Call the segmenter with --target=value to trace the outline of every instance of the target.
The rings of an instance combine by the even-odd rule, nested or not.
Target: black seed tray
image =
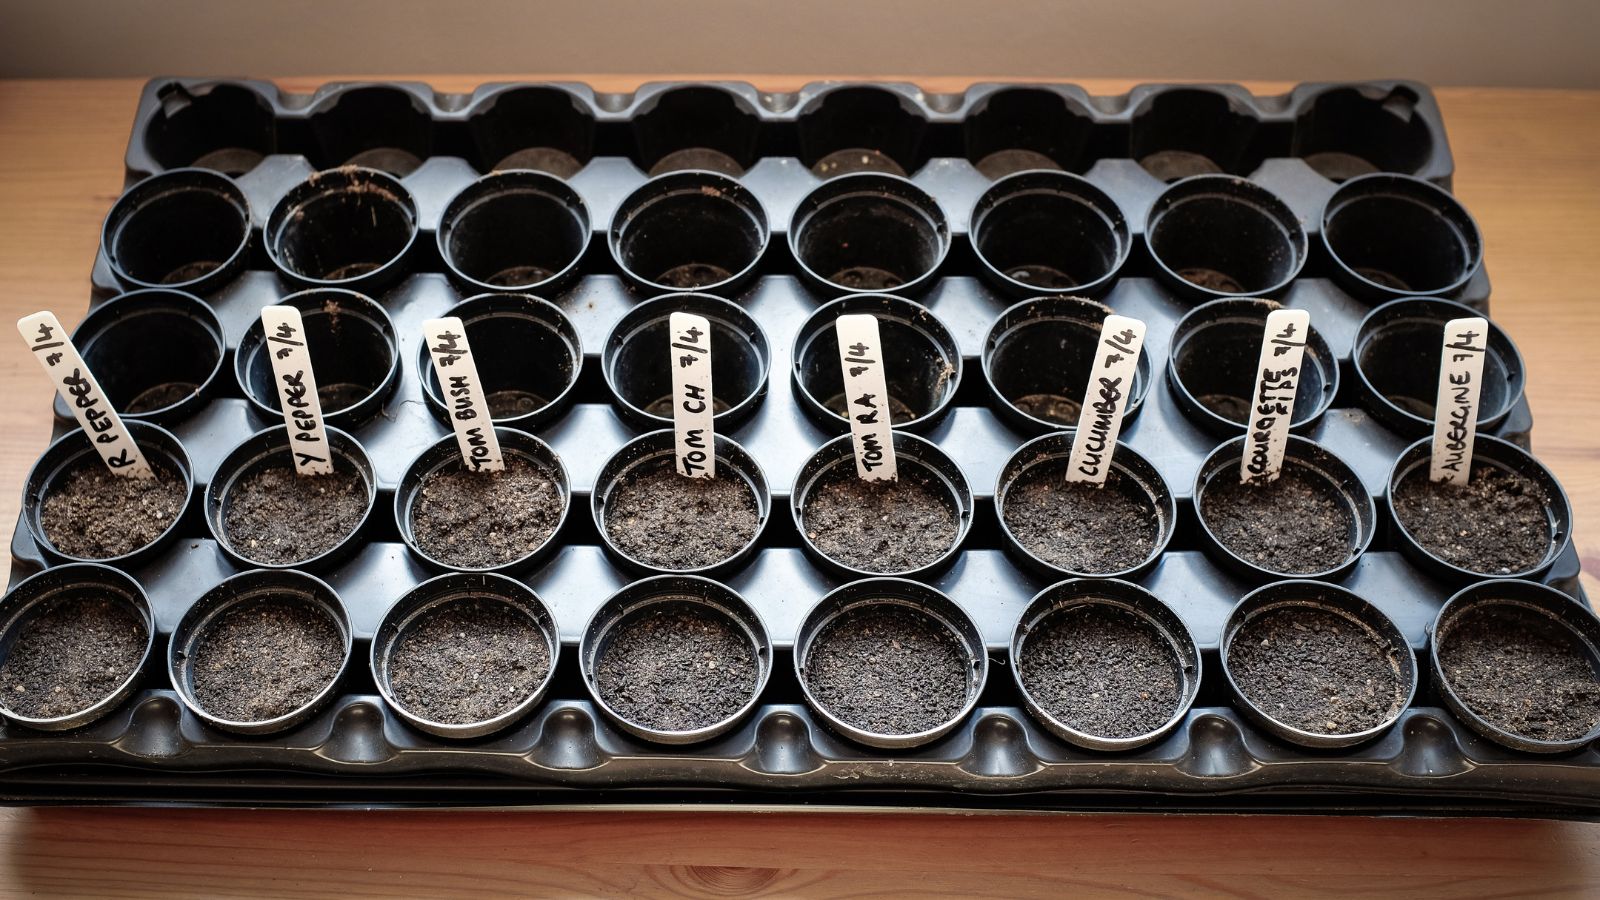
[[[420,84],[330,84],[309,96],[283,93],[265,82],[158,78],[144,89],[126,159],[129,187],[151,174],[197,164],[232,174],[251,207],[251,242],[242,271],[200,295],[221,321],[227,353],[202,406],[168,426],[185,445],[200,497],[229,448],[273,422],[251,407],[233,375],[233,354],[261,308],[298,289],[275,273],[261,231],[278,199],[317,170],[354,162],[391,171],[414,196],[419,230],[390,285],[372,290],[398,334],[399,386],[371,419],[345,427],[369,452],[380,494],[359,550],[322,575],[347,605],[355,647],[341,697],[306,722],[272,737],[244,738],[208,728],[179,703],[162,664],[166,641],[182,615],[207,589],[240,570],[218,550],[194,502],[170,550],[130,570],[149,595],[158,636],[135,695],[98,723],[56,734],[0,724],[0,796],[17,803],[467,806],[703,803],[707,805],[1515,814],[1590,818],[1600,815],[1600,753],[1593,745],[1556,757],[1518,754],[1480,738],[1449,713],[1427,671],[1427,626],[1457,586],[1437,581],[1403,558],[1381,502],[1392,462],[1413,439],[1384,428],[1361,407],[1351,357],[1356,327],[1374,303],[1345,290],[1319,234],[1324,206],[1343,178],[1373,169],[1412,175],[1448,190],[1453,168],[1438,110],[1427,87],[1409,82],[1304,85],[1283,96],[1256,97],[1236,86],[1142,86],[1121,97],[1091,97],[1075,86],[978,85],[959,95],[928,95],[907,84],[820,84],[776,95],[742,84],[649,84],[632,95],[598,94],[579,84],[487,85],[469,95],[441,95]],[[792,668],[793,636],[807,609],[843,581],[803,554],[787,508],[796,471],[813,450],[838,432],[801,413],[791,376],[793,336],[828,293],[805,278],[788,247],[789,218],[801,200],[858,147],[874,148],[869,169],[899,169],[937,201],[953,236],[948,256],[918,296],[953,334],[964,365],[948,414],[919,430],[960,464],[978,502],[973,525],[954,564],[928,580],[976,619],[992,672],[974,713],[951,734],[916,750],[873,750],[830,733],[805,706]],[[1305,265],[1274,299],[1308,310],[1343,374],[1331,407],[1305,434],[1345,458],[1380,505],[1376,540],[1341,584],[1391,615],[1417,654],[1423,680],[1414,703],[1380,739],[1345,750],[1306,751],[1276,739],[1230,708],[1217,651],[1226,614],[1253,586],[1204,553],[1190,495],[1199,463],[1222,439],[1184,415],[1164,374],[1174,325],[1197,301],[1170,286],[1142,240],[1150,204],[1196,155],[1281,197],[1309,237]],[[1154,464],[1178,500],[1177,534],[1157,564],[1137,581],[1179,613],[1202,651],[1200,697],[1171,735],[1139,750],[1109,753],[1078,749],[1055,738],[1025,712],[1006,659],[1012,630],[1029,599],[1054,580],[1022,568],[1003,549],[992,497],[1000,468],[1028,438],[997,411],[979,362],[987,329],[1016,299],[992,288],[967,235],[974,204],[1005,166],[1076,171],[1107,195],[1126,221],[1132,253],[1097,299],[1148,324],[1149,392],[1122,439]],[[761,612],[774,644],[773,673],[754,715],[730,733],[688,748],[646,744],[609,725],[585,694],[576,648],[589,614],[633,577],[603,552],[588,506],[597,471],[613,450],[637,434],[600,376],[599,355],[611,327],[627,310],[661,292],[631,287],[608,252],[606,233],[620,201],[657,172],[685,158],[726,168],[762,203],[773,234],[746,284],[718,292],[747,310],[766,333],[772,355],[765,399],[731,433],[763,466],[773,494],[771,521],[750,561],[722,579]],[[563,644],[545,702],[508,731],[467,741],[434,738],[403,723],[380,699],[365,660],[384,610],[433,573],[399,542],[392,495],[410,460],[448,433],[422,400],[419,325],[477,291],[448,279],[435,236],[447,202],[504,158],[516,160],[561,174],[586,205],[592,235],[568,287],[537,292],[571,317],[585,354],[568,411],[528,430],[555,447],[571,477],[572,507],[550,559],[517,575],[549,605]],[[20,524],[13,542],[13,583],[49,564]],[[1445,295],[1487,313],[1489,281],[1480,267]],[[1521,399],[1491,432],[1526,447],[1532,419]],[[1571,544],[1541,580],[1581,599]],[[94,265],[91,309],[123,291],[103,252]],[[58,400],[56,434],[74,426]]]

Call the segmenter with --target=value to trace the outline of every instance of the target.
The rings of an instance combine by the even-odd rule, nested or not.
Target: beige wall
[[[0,0],[0,76],[145,76],[157,74],[259,75],[470,72],[717,73],[1046,76],[1309,80],[1404,76],[1436,83],[1600,87],[1600,0],[1107,0],[1098,3],[1081,0],[640,0],[321,0]]]

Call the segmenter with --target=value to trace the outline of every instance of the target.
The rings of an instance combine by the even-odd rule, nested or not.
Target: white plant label
[[[669,318],[670,367],[672,376],[673,417],[675,432],[676,466],[679,475],[697,478],[715,478],[713,391],[709,321],[705,318],[691,313],[673,312]]]
[[[1445,324],[1436,401],[1430,472],[1432,481],[1463,485],[1469,482],[1482,384],[1482,375],[1488,335],[1488,321],[1480,317],[1454,319]]]
[[[850,314],[838,316],[835,327],[839,347],[847,417],[849,421],[858,476],[865,481],[896,481],[898,477],[887,386],[877,320],[871,314]]]
[[[1105,317],[1070,451],[1066,481],[1103,486],[1109,476],[1111,461],[1120,433],[1128,399],[1133,387],[1146,327],[1141,320],[1113,314]]]
[[[66,331],[52,312],[42,311],[17,320],[17,327],[34,356],[45,370],[106,465],[115,474],[142,479],[154,478],[154,473],[104,392],[71,342]]]
[[[1289,437],[1295,399],[1300,380],[1311,315],[1305,310],[1277,309],[1268,314],[1258,361],[1240,471],[1241,482],[1272,483],[1280,476]]]
[[[464,466],[471,471],[503,471],[504,460],[494,427],[485,392],[474,361],[463,323],[457,316],[428,320],[423,323],[424,337],[437,377],[447,413],[456,437]]]
[[[312,368],[305,330],[299,310],[290,306],[265,306],[261,313],[261,321],[288,434],[293,464],[297,475],[306,476],[333,473],[332,455],[320,404],[316,379]]]

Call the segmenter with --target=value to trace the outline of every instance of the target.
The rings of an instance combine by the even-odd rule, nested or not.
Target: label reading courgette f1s
[[[849,421],[858,476],[865,481],[896,481],[898,477],[888,391],[878,324],[876,317],[869,314],[848,314],[839,316],[835,325],[843,377],[846,417]]]
[[[1141,320],[1118,315],[1110,315],[1104,320],[1071,447],[1066,481],[1103,486],[1107,479],[1129,397],[1132,392],[1146,327]]]
[[[494,472],[504,470],[504,462],[484,390],[474,360],[462,320],[456,317],[447,317],[423,322],[424,337],[436,374],[447,415],[456,436],[464,467],[471,471]]]
[[[154,478],[154,473],[138,448],[128,430],[54,314],[47,310],[18,319],[18,329],[34,356],[44,369],[106,465],[114,474],[141,479]]]
[[[1301,379],[1304,355],[1310,327],[1310,314],[1304,310],[1277,309],[1268,314],[1263,335],[1252,393],[1250,397],[1244,450],[1240,468],[1240,481],[1245,482],[1272,483],[1280,477],[1287,447],[1297,390]]]
[[[1482,373],[1488,338],[1488,321],[1480,316],[1450,320],[1445,325],[1436,401],[1429,476],[1433,481],[1464,485],[1469,482],[1482,384]]]

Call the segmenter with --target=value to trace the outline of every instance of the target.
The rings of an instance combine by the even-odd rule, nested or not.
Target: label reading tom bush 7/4
[[[462,321],[457,316],[424,321],[424,337],[438,380],[446,411],[454,431],[465,468],[472,471],[500,471],[504,469],[504,461],[484,392]]]

